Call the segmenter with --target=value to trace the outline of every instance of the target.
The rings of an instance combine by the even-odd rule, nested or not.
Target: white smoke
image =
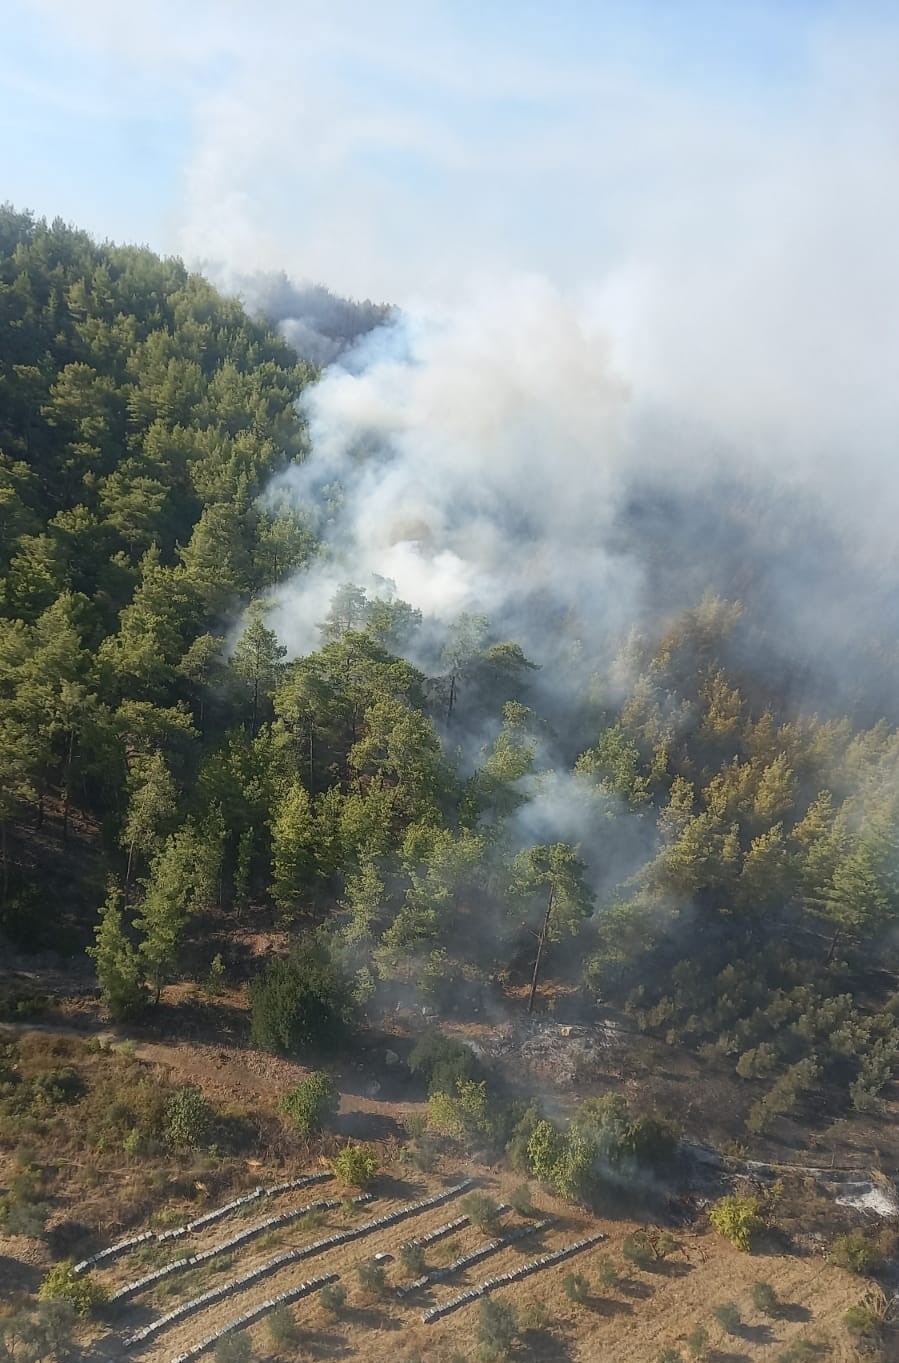
[[[290,470],[274,491],[283,496],[285,483],[303,504],[316,506],[326,549],[322,562],[279,593],[278,629],[295,652],[315,646],[308,628],[320,619],[336,584],[350,579],[366,586],[378,578],[392,580],[400,597],[444,622],[465,610],[478,610],[495,619],[536,598],[588,609],[594,593],[597,609],[626,618],[633,581],[605,547],[606,531],[615,513],[627,447],[628,397],[611,370],[604,342],[545,280],[530,278],[435,312],[406,314],[364,339],[347,360],[329,369],[305,399],[313,453],[306,465]],[[614,605],[604,598],[613,583],[618,598]]]

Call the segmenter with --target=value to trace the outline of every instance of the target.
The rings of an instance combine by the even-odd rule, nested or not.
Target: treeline
[[[224,911],[289,924],[336,974],[341,1016],[401,993],[439,1005],[497,979],[536,986],[544,966],[602,1000],[626,1004],[644,1028],[730,1058],[747,1081],[770,1080],[758,1129],[822,1083],[838,1083],[857,1105],[875,1102],[899,1050],[895,1000],[862,1009],[853,994],[862,954],[890,943],[899,907],[896,836],[898,735],[885,722],[860,730],[853,720],[805,713],[753,668],[745,679],[734,642],[752,609],[711,595],[660,630],[630,637],[610,664],[606,640],[575,699],[515,643],[474,615],[443,628],[389,593],[375,599],[350,583],[322,613],[320,648],[292,661],[266,620],[265,593],[319,552],[301,508],[266,496],[271,477],[305,456],[305,431],[295,401],[312,374],[280,340],[180,265],[5,210],[0,218],[0,913],[7,934],[52,937],[59,911],[27,857],[49,812],[64,841],[73,809],[97,823],[108,890],[92,886],[97,971],[109,1006],[119,1014],[147,1005],[182,968],[186,934],[201,935],[206,913]]]

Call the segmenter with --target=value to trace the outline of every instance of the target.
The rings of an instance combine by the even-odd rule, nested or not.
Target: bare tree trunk
[[[453,713],[456,695],[456,674],[452,673],[450,679],[450,685],[446,721],[449,725]]]
[[[532,1013],[539,980],[542,959],[547,938],[553,904],[554,892],[554,885],[551,883],[546,909],[538,939],[537,952],[534,965],[527,1010],[528,1014]]]

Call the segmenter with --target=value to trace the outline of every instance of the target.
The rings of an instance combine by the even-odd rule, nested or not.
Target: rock
[[[400,1063],[400,1057],[398,1053],[390,1049],[385,1052],[385,1063],[389,1068]]]

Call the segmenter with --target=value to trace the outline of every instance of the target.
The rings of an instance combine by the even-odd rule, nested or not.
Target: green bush
[[[460,1202],[460,1211],[467,1216],[471,1224],[477,1229],[486,1234],[494,1234],[500,1214],[498,1204],[494,1198],[476,1191],[466,1195]]]
[[[332,1161],[332,1170],[340,1182],[347,1186],[364,1189],[374,1177],[378,1168],[378,1162],[374,1153],[367,1146],[348,1144],[341,1149]]]
[[[85,1318],[96,1314],[109,1297],[105,1286],[97,1282],[87,1273],[80,1276],[74,1274],[74,1263],[70,1260],[55,1265],[44,1278],[39,1291],[39,1298],[43,1301],[59,1301],[68,1302],[74,1309],[78,1316]]]
[[[294,1349],[299,1341],[299,1331],[293,1314],[289,1306],[285,1303],[278,1307],[268,1318],[268,1330],[272,1343],[276,1350],[283,1350]]]
[[[209,1134],[212,1122],[211,1109],[200,1091],[192,1085],[185,1085],[178,1088],[166,1106],[165,1119],[165,1136],[170,1145],[178,1147],[195,1148],[204,1143]]]
[[[804,1339],[798,1341],[777,1356],[777,1363],[816,1363],[816,1361],[826,1357],[830,1352],[828,1344],[822,1341]]]
[[[839,1236],[834,1240],[827,1257],[831,1263],[858,1274],[865,1274],[875,1271],[881,1264],[882,1258],[878,1245],[861,1231],[853,1231]]]
[[[346,1289],[343,1284],[337,1282],[327,1284],[319,1291],[318,1298],[324,1312],[335,1319],[341,1315],[346,1303]]]
[[[386,1290],[386,1276],[384,1264],[373,1257],[360,1261],[356,1266],[356,1274],[360,1287],[367,1296],[372,1297],[383,1296]]]
[[[548,1309],[543,1301],[535,1300],[528,1303],[522,1310],[519,1317],[519,1326],[522,1331],[540,1331],[546,1328],[550,1318]]]
[[[713,1314],[716,1321],[723,1331],[728,1335],[736,1335],[741,1328],[742,1320],[740,1310],[734,1302],[727,1302],[719,1305],[714,1308]]]
[[[590,1298],[590,1281],[585,1275],[574,1272],[568,1272],[563,1279],[563,1289],[568,1299],[575,1303],[582,1304]]]
[[[203,981],[202,986],[205,993],[212,998],[220,997],[223,993],[227,982],[227,973],[221,953],[217,953],[212,959],[207,973]]]
[[[437,1030],[429,1030],[420,1037],[410,1053],[408,1064],[412,1073],[421,1075],[427,1084],[429,1093],[443,1092],[451,1094],[455,1092],[458,1080],[478,1080],[482,1074],[482,1068],[470,1047],[445,1036]]]
[[[336,1087],[330,1077],[324,1071],[313,1071],[304,1080],[281,1099],[280,1110],[291,1119],[301,1134],[307,1137],[320,1130],[325,1122],[336,1115],[339,1105],[339,1096]]]
[[[251,1011],[251,1041],[254,1046],[271,1053],[293,1055],[312,1045],[323,1049],[336,1047],[345,1037],[354,1013],[351,986],[323,949],[306,946],[295,949],[289,958],[270,962],[251,983],[249,992]]]
[[[620,1281],[620,1276],[618,1270],[609,1258],[601,1258],[598,1263],[597,1268],[598,1275],[601,1286],[606,1289],[611,1289],[617,1287]]]
[[[662,1350],[658,1356],[658,1363],[683,1363],[683,1356],[677,1348],[669,1346]]]
[[[686,1344],[692,1358],[696,1360],[704,1360],[707,1356],[710,1342],[708,1330],[701,1325],[693,1328],[686,1337]]]
[[[252,1355],[252,1345],[250,1337],[244,1330],[240,1332],[226,1335],[217,1341],[214,1352],[216,1363],[248,1363]]]
[[[513,1306],[506,1302],[490,1297],[485,1297],[480,1302],[478,1318],[478,1339],[480,1355],[487,1363],[495,1363],[508,1357],[516,1338],[518,1329],[517,1315]]]
[[[649,1267],[654,1261],[656,1257],[646,1232],[638,1231],[625,1236],[622,1246],[622,1255],[626,1261],[644,1269]]]
[[[756,1281],[753,1285],[751,1291],[752,1301],[755,1308],[770,1317],[775,1318],[780,1314],[781,1304],[777,1293],[771,1285],[764,1281]]]
[[[426,1255],[424,1247],[420,1244],[413,1242],[406,1242],[399,1248],[399,1260],[405,1270],[414,1278],[420,1277],[426,1270]]]
[[[757,1199],[751,1196],[729,1195],[720,1199],[714,1204],[709,1213],[712,1224],[718,1232],[738,1248],[748,1252],[751,1248],[752,1236],[763,1224],[759,1212],[759,1205]]]
[[[857,1339],[876,1339],[880,1332],[882,1323],[881,1315],[869,1303],[861,1302],[848,1308],[843,1317],[844,1324],[851,1335]]]
[[[528,1184],[520,1184],[509,1194],[509,1203],[515,1212],[525,1218],[530,1218],[536,1215],[536,1210],[531,1189]]]

